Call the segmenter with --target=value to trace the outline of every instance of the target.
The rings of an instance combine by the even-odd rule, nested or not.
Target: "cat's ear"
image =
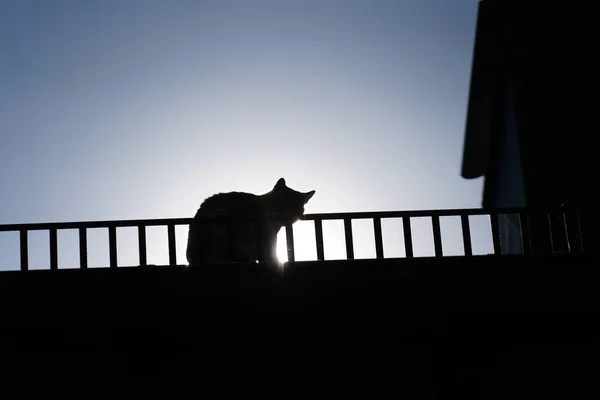
[[[275,188],[282,188],[286,186],[286,183],[284,178],[280,178],[277,182],[275,186]]]
[[[304,194],[304,202],[305,204],[312,198],[315,193],[315,190],[312,190],[312,191],[305,193]]]

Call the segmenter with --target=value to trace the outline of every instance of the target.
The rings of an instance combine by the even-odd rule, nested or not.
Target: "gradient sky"
[[[99,0],[4,0],[0,2],[0,224],[15,223],[121,219],[192,217],[202,200],[215,192],[244,191],[260,194],[270,190],[279,177],[285,177],[289,186],[300,191],[317,190],[306,209],[307,213],[481,207],[482,179],[466,180],[460,177],[461,161],[477,9],[477,0],[217,0],[211,1]],[[15,245],[15,237],[0,233],[0,249]],[[18,259],[18,245],[3,256],[5,266]]]

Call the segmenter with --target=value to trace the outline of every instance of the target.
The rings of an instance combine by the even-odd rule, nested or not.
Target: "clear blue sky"
[[[269,191],[279,177],[285,177],[288,185],[300,191],[317,190],[307,207],[308,213],[329,212],[480,207],[482,181],[461,179],[460,171],[477,8],[477,0],[219,0],[209,1],[101,0],[4,0],[0,2],[0,189],[0,224],[34,222],[182,217],[192,217],[201,201],[214,192],[235,190],[262,193]],[[0,249],[12,245],[14,239],[0,233]]]

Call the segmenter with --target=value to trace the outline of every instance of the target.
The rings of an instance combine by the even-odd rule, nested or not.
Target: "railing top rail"
[[[567,207],[548,207],[544,208],[536,207],[506,207],[502,208],[475,208],[453,209],[417,210],[391,211],[348,212],[340,213],[330,213],[308,214],[304,215],[301,219],[306,220],[356,219],[385,218],[420,217],[475,215],[506,214],[534,213],[543,213],[568,211]]]
[[[499,211],[495,210],[481,209],[443,209],[441,210],[420,210],[398,211],[383,211],[361,212],[328,213],[308,214],[304,215],[302,219],[305,220],[320,220],[349,219],[393,218],[410,217],[452,216],[469,215],[485,215]],[[517,213],[522,211],[520,208],[517,212]]]
[[[356,219],[387,218],[417,217],[448,216],[502,214],[516,214],[524,212],[541,212],[562,211],[562,208],[534,209],[520,207],[522,208],[508,208],[486,209],[479,208],[465,209],[412,210],[402,211],[379,211],[306,214],[300,220],[333,220]],[[8,224],[0,225],[0,232],[5,231],[65,229],[96,228],[121,227],[155,226],[176,225],[188,225],[195,219],[191,218],[165,218],[163,219],[106,220],[99,221],[61,222],[37,223]]]
[[[64,229],[95,228],[120,227],[154,226],[175,225],[188,225],[193,219],[191,218],[168,218],[164,219],[148,219],[126,220],[83,221],[77,222],[61,222],[39,223],[10,224],[4,225],[0,225],[0,231],[33,230]]]

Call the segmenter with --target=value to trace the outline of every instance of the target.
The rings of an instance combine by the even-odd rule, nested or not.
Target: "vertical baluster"
[[[109,257],[110,267],[112,268],[116,268],[117,266],[117,255],[116,232],[116,227],[114,226],[110,226],[108,227],[109,239]]]
[[[52,227],[49,231],[50,251],[50,269],[53,270],[57,270],[58,268],[58,252],[57,233],[57,229]]]
[[[464,214],[460,216],[461,218],[461,222],[463,239],[463,243],[465,256],[473,256],[472,248],[471,235],[470,229],[469,216]]]
[[[172,266],[177,265],[176,248],[176,244],[175,225],[173,224],[168,224],[167,228],[168,234],[168,244],[169,260],[169,264]]]
[[[547,223],[549,236],[550,248],[550,252],[553,253],[556,251],[556,242],[555,244],[556,239],[554,236],[553,229],[552,214],[553,213],[549,211],[546,216],[547,218]]]
[[[561,212],[562,218],[564,225],[565,236],[567,252],[571,253],[572,252],[578,252],[577,246],[578,248],[577,244],[578,238],[576,232],[573,231],[572,216],[568,209],[564,208]]]
[[[501,255],[501,244],[499,224],[498,213],[490,213],[490,219],[492,235],[493,247],[495,255]]]
[[[80,268],[85,270],[88,266],[87,251],[87,232],[86,228],[79,228],[79,238]]]
[[[316,244],[317,256],[318,260],[323,261],[324,259],[324,248],[323,237],[322,224],[322,220],[318,219],[314,221],[315,227]]]
[[[403,228],[404,238],[406,257],[409,258],[415,257],[414,256],[412,240],[412,234],[411,230],[410,217],[403,217]]]
[[[433,237],[434,242],[435,256],[438,257],[442,257],[443,253],[441,235],[440,218],[436,215],[431,216],[432,221]]]
[[[578,211],[576,212],[577,218],[577,228],[579,239],[580,244],[580,248],[581,252],[584,252],[584,239],[582,235],[581,222],[580,212]]]
[[[139,258],[139,262],[140,266],[147,266],[146,233],[146,226],[144,225],[138,225],[138,244]]]
[[[562,223],[562,228],[564,231],[564,241],[565,239],[566,252],[570,253],[572,252],[572,248],[571,237],[569,227],[567,221],[567,214],[566,210],[563,210],[559,211],[559,218],[561,219]]]
[[[383,242],[382,235],[381,218],[377,217],[373,218],[374,233],[376,253],[376,258],[379,259],[383,259],[384,257]]]
[[[352,227],[352,223],[351,219],[347,218],[344,221],[345,240],[346,246],[347,259],[354,259],[353,236]]]
[[[295,260],[294,239],[293,233],[293,229],[292,225],[288,224],[285,228],[286,228],[286,238],[287,250],[288,262],[294,262]]]
[[[28,264],[28,231],[24,229],[23,229],[21,230],[20,231],[20,268],[23,272],[24,271],[28,270],[29,265]]]
[[[521,240],[524,254],[530,254],[532,251],[531,236],[530,232],[529,215],[524,211],[519,214],[520,221],[521,235]]]

